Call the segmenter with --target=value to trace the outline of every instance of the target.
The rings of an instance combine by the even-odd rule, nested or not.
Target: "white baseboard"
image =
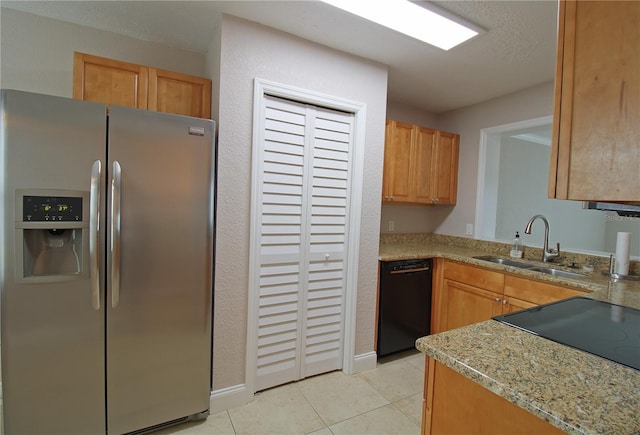
[[[374,351],[354,356],[353,373],[358,373],[363,371],[375,369],[377,364],[377,355]]]
[[[253,394],[249,394],[244,383],[234,386],[212,391],[210,397],[210,414],[214,414],[238,406],[248,403],[253,400]]]
[[[240,384],[233,386],[212,391],[210,397],[210,414],[214,414],[238,406],[243,405],[252,401],[255,396],[246,389],[246,384]],[[374,351],[354,356],[353,373],[358,373],[363,371],[375,369],[377,362],[377,356]]]

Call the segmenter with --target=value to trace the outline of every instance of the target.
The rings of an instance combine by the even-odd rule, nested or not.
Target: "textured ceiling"
[[[436,5],[472,22],[485,30],[480,35],[449,51],[440,50],[376,25],[317,1],[21,1],[3,1],[2,6],[20,10],[202,53],[206,53],[222,12],[269,26],[336,49],[380,62],[389,66],[389,100],[435,113],[452,110],[553,80],[555,57],[557,2],[553,0],[527,1],[523,0],[479,1],[436,1]]]

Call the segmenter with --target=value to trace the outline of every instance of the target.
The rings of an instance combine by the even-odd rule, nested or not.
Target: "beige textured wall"
[[[1,9],[0,45],[1,62],[0,87],[66,97],[72,97],[73,52],[77,51],[139,64],[200,76],[205,75],[205,55],[173,48],[105,31],[68,23],[6,8]]]
[[[552,115],[553,111],[553,81],[504,96],[443,114],[438,117],[438,123],[441,129],[456,132],[461,135],[460,144],[460,151],[457,206],[453,207],[434,208],[431,217],[438,224],[435,232],[448,235],[465,236],[466,224],[473,224],[475,219],[477,183],[477,174],[479,153],[480,133],[481,129]]]
[[[372,351],[374,338],[381,185],[386,97],[387,71],[385,66],[333,50],[292,36],[288,34],[229,16],[222,18],[220,70],[218,213],[216,252],[216,287],[214,318],[214,390],[245,383],[245,367],[249,252],[253,86],[255,77],[361,102],[367,104],[366,135],[366,148],[358,288],[352,291],[358,291],[356,338],[356,355]]]
[[[465,234],[466,224],[473,224],[475,220],[478,157],[479,155],[480,129],[551,115],[553,110],[553,81],[521,91],[453,111],[437,115],[426,113],[398,103],[390,103],[386,112],[389,118],[424,125],[422,121],[431,123],[436,128],[461,134],[458,182],[458,197],[456,206],[440,206],[430,207],[418,206],[386,205],[382,207],[381,222],[381,233],[389,233],[389,221],[394,221],[395,233],[412,233],[433,232],[450,235],[470,237]]]

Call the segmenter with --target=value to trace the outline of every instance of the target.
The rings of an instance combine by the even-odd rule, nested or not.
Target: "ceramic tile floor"
[[[332,372],[264,391],[257,394],[251,403],[209,416],[205,421],[187,423],[163,430],[155,433],[164,435],[217,434],[309,434],[318,435],[399,434],[406,435],[419,434],[422,408],[422,392],[424,369],[424,355],[416,351],[409,351],[379,360],[376,369],[349,376],[341,372]]]

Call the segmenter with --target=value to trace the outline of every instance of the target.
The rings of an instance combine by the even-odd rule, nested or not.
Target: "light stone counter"
[[[492,320],[417,339],[416,348],[498,395],[528,411],[566,432],[573,434],[640,434],[640,372],[604,359],[539,337]]]
[[[495,321],[490,320],[472,325],[417,339],[416,348],[475,382],[566,432],[577,434],[640,434],[640,372],[593,355],[539,337]],[[507,249],[468,239],[468,243],[457,240],[432,236],[414,239],[387,239],[380,247],[380,260],[439,257],[495,269],[509,273],[584,289],[589,297],[640,309],[640,281],[612,281],[601,274],[604,261],[596,262],[596,272],[590,273],[582,272],[588,276],[579,280],[554,277],[535,272],[489,263],[471,257],[487,254],[509,256]],[[576,256],[582,262],[591,260]],[[637,271],[637,263],[632,270]]]
[[[573,279],[555,276],[525,269],[502,265],[473,258],[484,255],[493,255],[509,258],[509,245],[501,243],[482,241],[467,238],[443,236],[432,234],[418,234],[400,235],[382,235],[379,251],[379,260],[384,261],[424,258],[443,258],[534,279],[573,287],[586,292],[605,292],[605,299],[608,287],[611,280],[601,272],[608,269],[608,258],[591,256],[566,252],[562,252],[561,263],[543,263],[539,260],[542,251],[538,248],[525,247],[525,258],[521,260],[537,266],[545,266],[583,274],[585,278]],[[628,298],[636,298],[640,304],[640,281],[620,281],[629,292]],[[561,265],[574,262],[580,266],[588,264],[594,267],[594,272],[588,272],[580,268],[574,269]],[[640,263],[632,262],[630,267],[632,274],[640,274]]]

